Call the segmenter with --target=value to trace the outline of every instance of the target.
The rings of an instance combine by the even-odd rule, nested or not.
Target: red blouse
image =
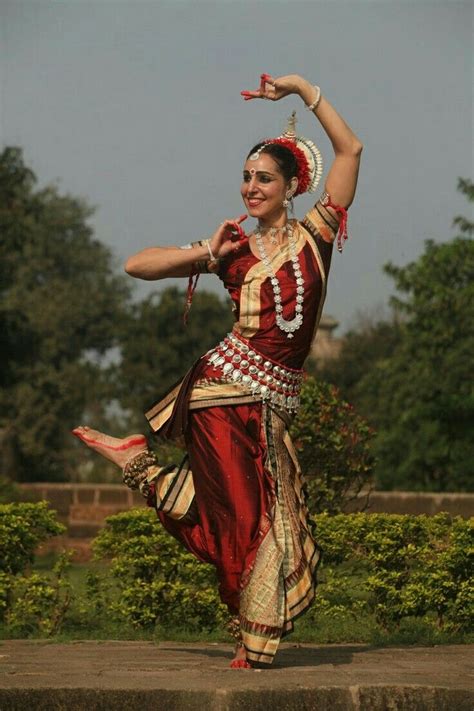
[[[236,255],[222,263],[218,273],[231,297],[236,321],[233,329],[249,341],[257,351],[281,363],[293,368],[301,368],[309,353],[320,317],[326,293],[326,285],[331,259],[333,241],[337,222],[319,202],[297,225],[295,232],[297,256],[304,281],[303,324],[298,330],[294,331],[291,338],[277,326],[274,296],[270,278],[262,262],[251,250],[248,244]],[[271,265],[280,285],[284,319],[290,320],[295,316],[296,296],[296,282],[288,246],[285,245],[270,256]]]

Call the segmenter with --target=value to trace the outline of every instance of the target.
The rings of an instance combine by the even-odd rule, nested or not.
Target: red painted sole
[[[76,432],[73,429],[72,433],[87,444],[95,444],[104,448],[109,449],[113,451],[123,451],[128,449],[136,445],[143,444],[147,444],[146,438],[142,437],[133,439],[126,443],[122,445],[118,446],[107,445],[94,439],[88,438],[81,434]]]

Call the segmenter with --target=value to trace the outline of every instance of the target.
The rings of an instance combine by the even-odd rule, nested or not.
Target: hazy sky
[[[280,134],[292,109],[298,110],[298,130],[320,144],[327,167],[332,159],[331,147],[320,126],[295,96],[277,102],[242,102],[240,89],[255,88],[262,70],[277,75],[297,72],[317,84],[365,144],[358,191],[349,219],[350,239],[342,256],[335,253],[326,310],[348,328],[355,313],[387,302],[392,282],[382,274],[382,265],[389,260],[401,265],[419,256],[425,239],[446,240],[454,234],[450,225],[455,214],[468,214],[467,202],[456,192],[457,176],[473,176],[472,2],[368,1],[363,0],[312,2],[266,0],[219,2],[81,0],[45,1],[0,0],[1,52],[1,143],[21,146],[41,185],[56,181],[61,191],[84,197],[98,208],[93,221],[97,237],[112,247],[120,263],[129,254],[152,244],[181,244],[210,234],[223,219],[241,214],[240,183],[244,155],[259,138]],[[296,200],[296,215],[302,216],[313,200],[310,195]],[[206,276],[200,288],[222,289],[217,279]],[[141,295],[167,282],[141,286]]]

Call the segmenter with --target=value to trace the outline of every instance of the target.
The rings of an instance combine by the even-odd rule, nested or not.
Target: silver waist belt
[[[282,365],[255,350],[251,345],[233,332],[228,334],[220,344],[206,354],[207,361],[226,381],[240,385],[246,392],[285,410],[290,413],[296,412],[300,403],[300,394],[304,371],[299,369],[293,369]]]

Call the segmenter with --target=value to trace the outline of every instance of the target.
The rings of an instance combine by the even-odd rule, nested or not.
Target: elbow
[[[363,149],[363,144],[358,140],[354,140],[341,147],[335,151],[336,156],[346,157],[360,159],[361,154]]]
[[[124,265],[124,271],[129,275],[133,277],[135,277],[139,276],[138,274],[137,265],[135,260],[134,257],[129,257],[126,261]]]

